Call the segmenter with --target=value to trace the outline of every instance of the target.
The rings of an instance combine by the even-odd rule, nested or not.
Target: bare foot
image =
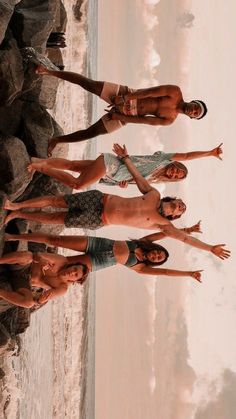
[[[28,172],[32,175],[32,178],[34,173],[35,173],[34,163],[33,165],[32,163],[28,165],[27,168]]]
[[[19,204],[17,203],[13,203],[8,199],[6,199],[4,205],[3,209],[8,210],[15,210],[19,209]]]
[[[18,218],[19,214],[19,212],[17,211],[13,211],[8,215],[7,216],[4,221],[4,225],[6,225],[11,221],[16,218]]]
[[[52,152],[58,143],[58,142],[56,138],[51,138],[48,143],[48,157],[51,157],[52,156]]]
[[[50,74],[50,70],[47,69],[47,68],[40,64],[41,65],[36,66],[35,73],[38,74],[42,75],[46,75]]]

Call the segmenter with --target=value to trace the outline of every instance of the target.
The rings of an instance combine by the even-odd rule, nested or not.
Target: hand
[[[55,138],[51,138],[48,143],[48,157],[51,157],[52,156],[52,152],[58,143],[58,140]]]
[[[128,152],[125,145],[124,144],[122,148],[119,144],[115,143],[113,145],[113,149],[112,149],[115,154],[119,157],[124,157],[128,155]]]
[[[223,152],[221,145],[222,147],[223,143],[222,142],[219,146],[211,150],[211,156],[213,156],[221,160],[222,160],[222,156],[221,155]]]
[[[128,186],[128,181],[124,181],[126,180],[118,182],[118,186],[121,188],[127,188]]]
[[[201,272],[204,270],[196,270],[198,271],[194,271],[190,272],[190,276],[196,280],[201,283],[202,282],[201,279]]]
[[[43,304],[47,302],[51,299],[52,293],[53,293],[51,289],[44,291],[40,296],[38,300],[39,305],[40,304]]]
[[[195,232],[198,233],[202,233],[201,228],[201,220],[199,220],[196,224],[189,228],[189,233]]]
[[[221,244],[213,246],[212,245],[211,252],[214,254],[218,257],[222,259],[222,260],[226,259],[230,257],[230,253],[232,253],[228,250],[223,248],[224,245],[225,247],[225,244]]]
[[[43,261],[42,263],[42,267],[41,267],[43,275],[45,275],[46,271],[50,269],[51,271],[54,268],[55,264],[55,263],[47,261]]]

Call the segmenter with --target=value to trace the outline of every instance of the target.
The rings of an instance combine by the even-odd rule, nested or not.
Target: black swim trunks
[[[71,227],[87,228],[93,230],[97,229],[105,225],[102,218],[103,214],[104,204],[104,194],[97,190],[89,190],[91,191],[82,192],[63,196],[65,200],[68,205],[68,211],[65,218],[65,226],[70,228]]]

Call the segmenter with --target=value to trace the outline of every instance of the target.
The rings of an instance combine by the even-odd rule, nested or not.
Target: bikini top
[[[131,241],[126,241],[126,243],[129,249],[129,255],[127,260],[124,266],[131,267],[139,263],[143,263],[142,262],[138,260],[135,254],[135,250],[138,246],[135,242]]]

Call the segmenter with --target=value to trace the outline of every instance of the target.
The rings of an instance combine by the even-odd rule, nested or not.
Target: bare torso
[[[33,286],[39,287],[45,289],[56,288],[62,284],[64,282],[58,278],[58,274],[57,272],[53,272],[49,269],[43,273],[40,263],[32,263],[30,284]]]
[[[181,99],[181,96],[177,95],[173,96],[149,97],[141,99],[137,99],[137,116],[153,116],[174,121],[178,114],[178,109],[177,111],[178,104]],[[120,96],[117,96],[115,100],[115,108],[118,113],[123,113],[124,103]]]
[[[108,198],[104,207],[104,214],[108,224],[124,225],[128,226],[132,226],[138,228],[154,229],[160,224],[166,224],[167,220],[159,214],[160,200],[160,196],[159,192],[152,190],[146,194],[138,197],[128,198],[124,198],[119,196],[113,195],[108,195]]]

